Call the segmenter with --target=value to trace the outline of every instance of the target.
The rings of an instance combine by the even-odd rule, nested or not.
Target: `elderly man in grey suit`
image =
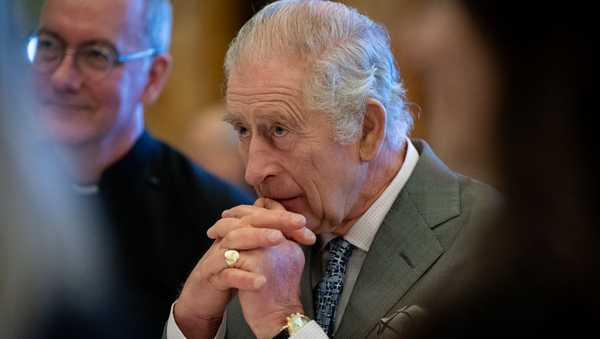
[[[497,195],[492,188],[448,170],[424,141],[407,139],[413,120],[405,105],[405,93],[390,47],[388,34],[384,28],[352,9],[333,1],[276,1],[258,12],[241,30],[229,49],[225,64],[227,83],[226,100],[228,111],[226,119],[239,134],[239,147],[246,163],[245,178],[261,196],[253,206],[239,206],[223,212],[222,217],[207,233],[215,242],[190,275],[172,311],[165,330],[167,338],[307,338],[369,338],[406,331],[411,322],[416,323],[445,296],[439,280],[450,276],[457,260],[462,260],[454,248],[487,217],[497,210]]]

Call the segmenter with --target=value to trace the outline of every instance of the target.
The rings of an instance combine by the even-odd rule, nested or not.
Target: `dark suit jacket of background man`
[[[488,222],[499,210],[501,201],[497,192],[488,186],[470,178],[455,173],[448,169],[425,142],[414,139],[413,143],[421,156],[412,174],[386,216],[375,237],[364,263],[335,337],[342,339],[395,337],[394,328],[384,328],[381,318],[388,317],[404,306],[417,305],[430,314],[435,314],[438,310],[443,312],[449,303],[458,302],[463,298],[469,298],[470,288],[477,288],[478,277],[461,275],[473,262],[467,253],[472,253],[470,249],[480,243]],[[302,280],[302,301],[307,315],[313,319],[313,302],[310,271],[319,270],[320,256],[312,251],[316,246],[306,250],[306,262]],[[254,338],[244,321],[239,302],[236,298],[230,305],[227,312],[227,339]],[[427,319],[414,319],[421,326],[427,327]]]
[[[110,262],[116,269],[117,287],[114,298],[86,315],[85,311],[86,305],[71,305],[50,320],[44,338],[131,338],[160,338],[164,322],[168,318],[172,302],[176,299],[188,275],[212,242],[206,235],[206,230],[218,220],[222,211],[237,205],[252,203],[250,194],[243,192],[201,169],[180,153],[144,132],[131,150],[121,159],[104,172],[99,183],[99,194],[87,196],[92,204],[99,205],[106,218],[106,233],[109,245]]]

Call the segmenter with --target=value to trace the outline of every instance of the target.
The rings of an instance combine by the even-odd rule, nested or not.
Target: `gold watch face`
[[[310,319],[304,315],[299,313],[294,313],[287,317],[287,326],[288,332],[290,336],[294,334],[310,321]]]

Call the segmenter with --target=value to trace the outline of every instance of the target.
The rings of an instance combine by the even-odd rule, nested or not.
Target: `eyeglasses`
[[[156,50],[152,48],[120,56],[115,47],[105,42],[90,42],[73,49],[75,64],[77,68],[85,78],[93,80],[100,80],[109,75],[113,68],[118,66],[126,62],[152,56],[156,54]],[[30,36],[27,45],[27,56],[29,62],[36,71],[49,74],[54,72],[59,66],[70,48],[68,48],[65,42],[54,34],[43,32],[39,32]]]

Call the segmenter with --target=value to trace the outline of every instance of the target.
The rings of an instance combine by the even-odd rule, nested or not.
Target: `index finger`
[[[224,210],[221,215],[224,218],[241,218],[248,215],[252,214],[264,209],[264,208],[256,206],[257,205],[239,205],[228,209]]]
[[[306,227],[306,219],[303,215],[283,210],[264,210],[264,213],[257,213],[245,216],[241,220],[242,225],[247,224],[254,227],[278,229],[288,238],[304,245],[311,245],[315,243],[316,239],[316,235],[311,230]]]
[[[306,220],[304,216],[283,210],[268,210],[261,208],[257,208],[252,214],[247,214],[239,219],[238,226],[233,228],[246,227],[270,228],[277,229],[283,232],[295,230],[304,227]],[[233,229],[230,227],[224,227],[221,222],[218,222],[206,231],[218,237],[224,237],[225,234]],[[227,216],[220,220],[229,219],[236,219],[233,217]],[[234,208],[235,209],[239,208],[246,209],[247,206],[239,206]]]
[[[301,244],[310,245],[316,241],[316,237],[312,231],[305,227],[306,219],[303,215],[283,210],[269,210],[262,208],[254,207],[252,214],[247,214],[239,219],[239,223],[223,223],[219,222],[210,228],[207,232],[211,238],[223,237],[232,230],[243,227],[269,228],[281,231],[286,237],[295,241]],[[247,206],[237,206],[240,208],[246,210]],[[230,220],[235,218],[228,217]]]

